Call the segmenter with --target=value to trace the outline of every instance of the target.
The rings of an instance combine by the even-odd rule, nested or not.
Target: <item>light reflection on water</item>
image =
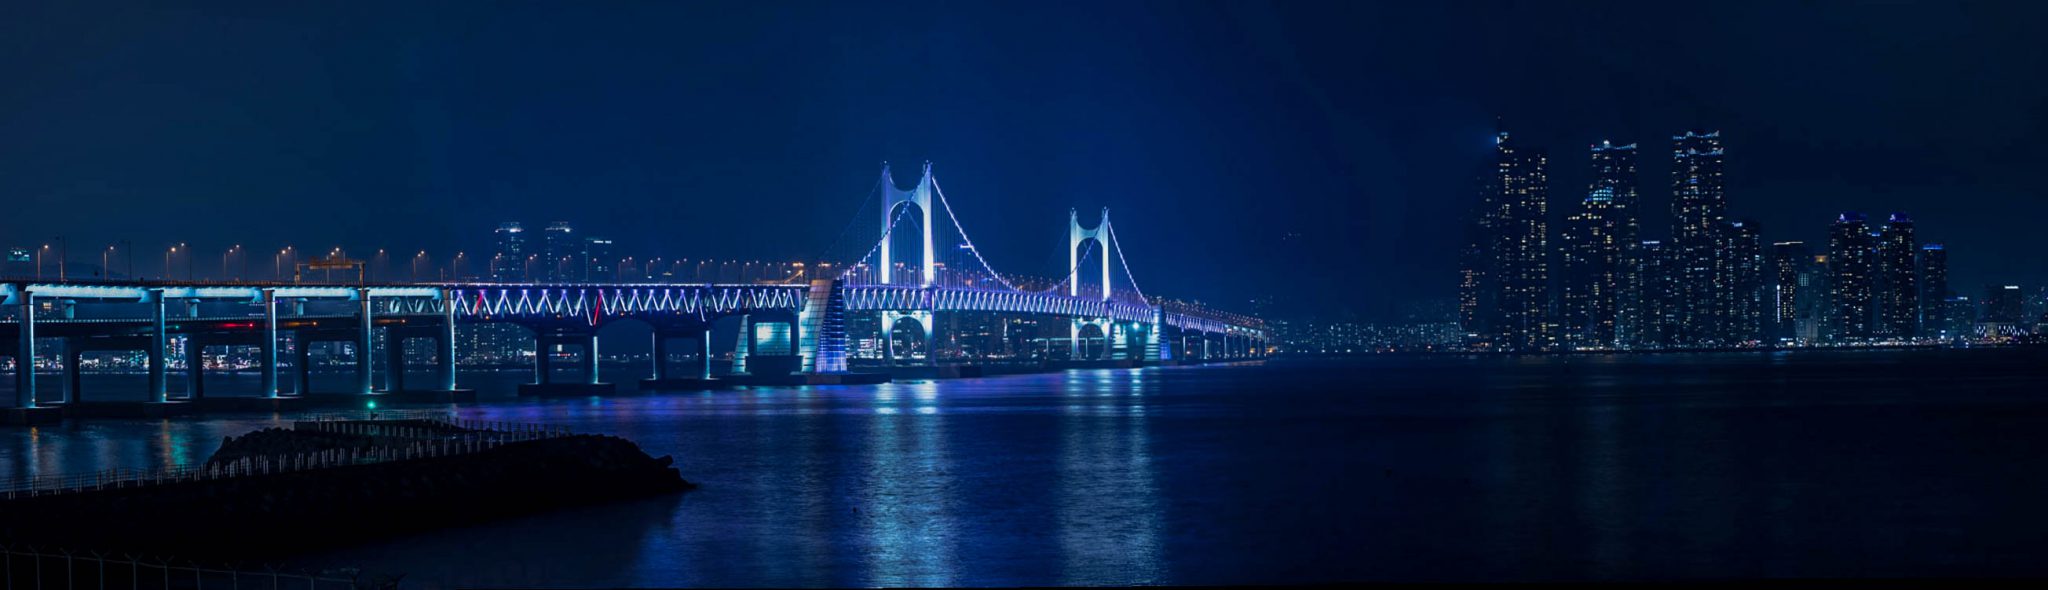
[[[1675,579],[1723,576],[2048,575],[2048,544],[2030,524],[2048,519],[2038,499],[2048,486],[2048,403],[2039,396],[2048,366],[2038,354],[1975,352],[1601,357],[1401,358],[1263,366],[1106,370],[870,386],[821,386],[549,400],[515,399],[516,373],[464,375],[487,401],[457,410],[468,418],[548,423],[633,439],[654,455],[675,455],[683,475],[704,487],[681,497],[563,510],[308,556],[307,565],[343,564],[401,573],[422,586],[763,586],[1235,584],[1356,580]],[[240,415],[162,420],[98,420],[0,430],[0,477],[199,461],[226,436],[285,423],[278,416]]]

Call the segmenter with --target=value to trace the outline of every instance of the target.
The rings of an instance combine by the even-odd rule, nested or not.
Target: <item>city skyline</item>
[[[1038,7],[938,5],[903,11],[910,37],[839,27],[867,17],[865,6],[824,7],[818,20],[777,19],[758,6],[696,14],[684,6],[534,7],[520,12],[372,3],[268,8],[243,17],[223,8],[152,8],[150,17],[104,21],[77,7],[34,5],[0,26],[17,44],[0,61],[15,77],[0,99],[0,192],[18,205],[0,227],[9,247],[68,237],[75,260],[108,242],[223,249],[236,243],[401,248],[441,253],[481,248],[468,236],[501,220],[571,220],[646,250],[722,259],[807,259],[829,244],[785,244],[730,229],[766,217],[813,235],[837,232],[879,162],[940,162],[957,190],[989,197],[958,212],[1003,267],[1057,274],[1056,232],[1002,220],[1057,218],[1070,208],[1157,220],[1127,228],[1127,238],[1161,247],[1131,251],[1161,289],[1222,303],[1255,299],[1258,276],[1311,276],[1309,287],[1275,301],[1276,309],[1386,317],[1417,301],[1450,300],[1472,165],[1484,160],[1495,116],[1504,116],[1525,145],[1550,147],[1557,203],[1575,203],[1590,174],[1575,156],[1587,144],[1658,145],[1675,130],[1719,128],[1731,153],[1727,192],[1773,241],[1825,239],[1811,224],[1845,210],[1912,212],[1924,236],[1960,252],[1951,273],[1958,284],[2048,282],[2048,272],[2016,253],[2029,227],[2048,212],[2024,169],[2042,158],[2040,101],[2044,56],[2024,41],[2038,6],[1999,16],[1936,3],[1871,6],[1674,6],[1209,4],[1103,7],[1089,20]],[[1642,157],[1640,210],[1668,210],[1668,159]],[[1712,50],[1663,38],[1677,24],[1751,42]],[[740,32],[784,40],[775,51],[741,57],[714,44]],[[551,27],[608,44],[533,44],[520,32]],[[1206,266],[1235,270],[1243,281],[1195,282]],[[1232,92],[1185,92],[1215,79],[1239,79]],[[470,35],[445,34],[444,22],[485,22]],[[1642,235],[1668,236],[1668,221],[1646,216]],[[1031,43],[1042,34],[1077,40],[1066,47]],[[669,231],[680,220],[706,220],[688,232]],[[1910,44],[1868,44],[1870,37],[1914,39]],[[160,79],[192,81],[160,93]]]

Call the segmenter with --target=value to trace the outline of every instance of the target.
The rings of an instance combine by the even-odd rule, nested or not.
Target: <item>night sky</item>
[[[1497,115],[1525,143],[1551,150],[1554,215],[1571,213],[1585,189],[1586,146],[1603,139],[1642,143],[1645,238],[1666,236],[1670,134],[1697,127],[1724,132],[1732,214],[1761,222],[1767,240],[1821,240],[1836,211],[1910,212],[1924,240],[1949,243],[1955,289],[1973,297],[1985,282],[2047,283],[2037,228],[2048,220],[2048,43],[2037,37],[2048,3],[1590,2],[1290,2],[1279,4],[1175,2],[693,3],[223,2],[197,9],[18,1],[0,10],[0,246],[36,246],[62,234],[79,262],[118,239],[136,243],[138,271],[152,275],[166,244],[187,241],[206,254],[238,242],[266,255],[287,243],[306,249],[484,251],[497,221],[565,221],[618,240],[620,255],[782,259],[817,256],[856,212],[885,159],[908,185],[919,162],[931,159],[964,225],[998,269],[1047,276],[1065,271],[1065,210],[1111,208],[1129,261],[1145,290],[1245,309],[1249,297],[1284,290],[1283,310],[1378,318],[1454,294],[1456,249]]]

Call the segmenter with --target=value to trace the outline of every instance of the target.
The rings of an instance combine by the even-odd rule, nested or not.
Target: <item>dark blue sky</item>
[[[1148,292],[1209,299],[1232,307],[1268,289],[1313,293],[1304,303],[1370,317],[1453,294],[1455,249],[1496,114],[1527,142],[1552,150],[1553,210],[1568,214],[1584,191],[1585,146],[1601,139],[1642,142],[1646,238],[1664,235],[1669,135],[1693,126],[1724,131],[1733,213],[1760,221],[1769,240],[1820,240],[1835,211],[1911,212],[1925,239],[1949,243],[1957,289],[1973,295],[1985,281],[2048,283],[2034,229],[2047,219],[2048,51],[2033,30],[2048,14],[2035,3],[1550,2],[1024,3],[229,3],[190,9],[64,1],[0,7],[0,242],[28,246],[66,235],[78,260],[119,239],[137,243],[139,267],[177,240],[214,251],[227,246],[478,251],[497,220],[567,220],[620,241],[620,254],[771,259],[815,256],[854,216],[882,160],[895,161],[906,184],[918,161],[933,160],[962,221],[997,268],[1040,275],[1064,271],[1064,210],[1112,207],[1130,263]]]

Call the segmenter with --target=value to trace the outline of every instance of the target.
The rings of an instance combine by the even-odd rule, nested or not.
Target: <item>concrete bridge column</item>
[[[741,339],[744,344],[744,357],[739,360],[742,361],[755,355],[757,351],[757,337],[755,325],[750,314],[741,316],[740,326],[741,332]],[[744,370],[744,364],[734,367],[735,373]]]
[[[187,399],[194,401],[202,400],[204,395],[203,382],[203,358],[204,344],[196,335],[188,333],[184,338],[186,364],[188,368],[187,374],[188,388]]]
[[[151,289],[153,327],[151,341],[147,354],[149,390],[151,401],[161,403],[168,401],[168,390],[165,354],[168,344],[167,324],[166,323],[167,305],[161,289]]]
[[[453,290],[443,290],[442,296],[443,308],[442,329],[439,340],[439,367],[441,374],[441,389],[447,391],[455,391],[457,387],[456,326],[456,303]]]
[[[586,377],[586,383],[595,385],[601,383],[598,358],[599,352],[598,337],[594,330],[585,337],[583,354],[581,363]]]
[[[300,396],[308,396],[311,391],[311,380],[310,347],[312,343],[308,338],[305,331],[301,330],[295,333],[294,346],[294,365],[296,376],[296,393]]]
[[[359,315],[359,328],[356,340],[356,366],[358,393],[373,393],[372,339],[374,324],[372,303],[368,288],[358,288],[358,294],[360,306]]]
[[[668,342],[671,335],[656,327],[652,334],[652,361],[650,369],[650,379],[657,380],[667,379]]]
[[[935,311],[927,315],[924,328],[923,341],[923,346],[925,353],[925,366],[934,366],[939,352],[935,349],[938,312]]]
[[[700,379],[711,379],[711,355],[712,348],[711,344],[712,332],[708,324],[702,331],[699,341],[700,350],[697,373]]]
[[[551,372],[549,352],[552,342],[549,336],[537,333],[535,337],[535,351],[534,360],[535,384],[546,384],[551,383]]]
[[[802,364],[801,359],[802,354],[801,337],[801,320],[799,316],[793,315],[789,321],[788,336],[788,349],[787,354],[799,358],[798,365],[800,369]]]
[[[63,362],[63,369],[65,374],[64,391],[64,399],[66,404],[75,404],[82,401],[82,369],[81,364],[83,348],[76,338],[66,338],[63,342],[64,353]]]
[[[15,408],[36,408],[34,360],[36,356],[33,295],[24,288],[21,295],[19,330],[19,342],[16,351],[16,397]]]
[[[406,369],[404,355],[404,344],[405,336],[397,327],[385,328],[386,340],[385,352],[386,360],[386,371],[385,388],[387,392],[400,392],[405,390],[404,375]]]
[[[264,397],[271,398],[279,397],[278,360],[278,318],[276,297],[274,289],[263,289],[262,294],[265,318],[264,334],[259,353],[259,360],[261,375],[261,390]]]

